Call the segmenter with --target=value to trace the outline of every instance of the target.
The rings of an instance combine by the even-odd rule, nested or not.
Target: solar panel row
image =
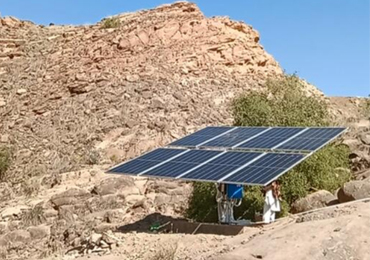
[[[320,128],[288,127],[276,127],[272,128],[262,127],[207,127],[201,130],[176,141],[170,144],[170,146],[201,147],[221,147],[235,149],[242,149],[249,150],[254,149],[273,150],[289,150],[310,151],[314,151],[329,142],[343,132],[345,128],[336,127]]]
[[[315,151],[342,133],[346,128],[322,128],[284,127],[207,127],[170,144],[170,146],[181,146],[181,149],[160,148],[146,154],[128,162],[119,165],[109,170],[110,173],[121,173],[142,176],[157,177],[228,183],[264,185],[277,178],[307,157],[303,152]],[[187,149],[189,146],[206,148],[223,147],[223,150]],[[278,151],[289,151],[290,153],[253,152],[249,150]],[[301,154],[291,154],[292,150]]]
[[[306,156],[301,154],[284,154],[249,152],[202,150],[166,149],[160,148],[126,163],[117,166],[109,170],[110,173],[121,173],[148,176],[151,177],[178,178],[190,180],[244,184],[255,184],[264,185],[276,178],[302,160]]]

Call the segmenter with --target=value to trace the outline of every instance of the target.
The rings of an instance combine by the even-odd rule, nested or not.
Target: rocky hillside
[[[259,34],[248,25],[222,17],[206,18],[193,3],[180,2],[149,10],[118,15],[114,18],[120,25],[114,28],[105,28],[105,20],[91,26],[42,26],[10,17],[0,18],[0,147],[9,147],[13,154],[12,164],[6,176],[0,176],[0,259],[36,259],[67,254],[66,259],[85,254],[93,256],[111,253],[107,258],[146,259],[159,251],[158,244],[165,247],[172,241],[184,241],[178,245],[178,259],[227,259],[248,255],[247,259],[272,259],[266,247],[253,250],[271,236],[277,241],[273,246],[277,250],[287,243],[295,243],[298,237],[289,233],[301,234],[308,230],[307,236],[319,236],[324,248],[316,256],[323,253],[335,259],[348,256],[367,259],[366,251],[352,252],[341,246],[343,239],[326,240],[330,228],[354,229],[350,209],[356,209],[353,214],[362,216],[363,226],[369,226],[364,219],[369,215],[368,205],[364,203],[338,211],[334,209],[323,217],[315,215],[302,219],[294,218],[294,222],[304,222],[327,217],[326,230],[319,224],[282,223],[286,238],[293,238],[280,243],[280,232],[268,229],[248,229],[246,234],[229,239],[223,236],[156,235],[123,233],[122,229],[147,218],[152,222],[168,220],[164,215],[181,216],[191,190],[190,183],[109,176],[103,173],[108,166],[133,157],[206,125],[232,124],[229,102],[240,93],[253,89],[261,89],[262,84],[268,77],[279,77],[283,73],[277,62],[259,45]],[[349,201],[369,196],[370,166],[370,120],[363,112],[364,100],[341,98],[328,99],[332,113],[338,124],[347,125],[351,128],[344,141],[352,150],[351,161],[357,180],[344,187],[335,195],[319,191],[299,202],[297,212],[311,209],[314,201],[314,208],[326,206],[332,200]],[[322,93],[307,82],[306,93],[323,97]],[[323,232],[320,236],[314,232],[312,226]],[[244,247],[244,251],[235,247],[235,243]],[[333,217],[340,217],[340,222],[334,222]],[[194,251],[186,249],[196,244]],[[286,255],[279,250],[283,260]],[[355,236],[351,232],[348,241]],[[361,236],[357,241],[364,243]]]
[[[151,10],[119,15],[121,25],[117,28],[103,29],[101,24],[89,26],[41,26],[9,17],[0,19],[1,82],[0,91],[1,144],[11,146],[15,152],[15,162],[10,172],[12,177],[26,174],[30,176],[70,171],[83,164],[95,163],[102,157],[115,161],[132,157],[155,146],[161,145],[189,131],[207,124],[228,124],[232,122],[226,105],[235,95],[250,88],[257,88],[267,77],[280,75],[282,71],[278,64],[259,44],[259,34],[248,25],[225,18],[206,18],[193,3],[176,3]]]

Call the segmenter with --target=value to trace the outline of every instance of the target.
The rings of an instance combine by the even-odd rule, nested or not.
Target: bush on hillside
[[[5,180],[6,176],[6,172],[10,166],[11,160],[11,153],[9,149],[4,147],[0,147],[0,182]]]
[[[367,116],[370,120],[370,94],[365,100],[365,110],[364,108],[365,112],[365,116]]]
[[[112,18],[107,18],[102,21],[101,27],[102,29],[115,28],[119,27],[121,25],[121,21],[117,18],[119,17],[110,17]]]
[[[240,126],[329,126],[329,115],[326,103],[322,100],[313,96],[308,96],[304,90],[304,86],[301,80],[295,75],[288,75],[281,79],[273,79],[267,80],[264,86],[264,92],[250,92],[236,99],[232,106],[235,125]],[[281,177],[282,187],[282,210],[280,215],[285,215],[294,201],[305,196],[312,191],[323,189],[333,192],[345,182],[350,179],[349,164],[349,151],[347,146],[331,144],[322,149]],[[189,202],[187,216],[198,221],[212,221],[217,218],[217,210],[213,211],[213,217],[204,215],[211,209],[217,208],[214,193],[214,187],[204,183],[194,183],[194,190]],[[241,217],[249,219],[254,219],[255,214],[262,211],[264,198],[260,187],[247,187],[245,196],[242,204],[235,212],[235,218]]]

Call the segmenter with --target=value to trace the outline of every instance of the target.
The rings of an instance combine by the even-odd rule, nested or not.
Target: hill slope
[[[91,234],[112,230],[121,225],[129,225],[154,212],[178,217],[184,209],[192,186],[188,183],[108,176],[104,172],[108,165],[130,158],[208,124],[232,124],[228,103],[236,96],[251,89],[261,89],[261,84],[269,77],[279,77],[283,73],[278,64],[260,45],[258,33],[248,25],[222,17],[206,18],[194,4],[181,2],[144,11],[115,16],[121,24],[118,28],[102,29],[103,22],[87,26],[42,26],[8,17],[0,20],[0,146],[12,147],[14,154],[14,160],[5,182],[0,182],[0,257],[36,259],[73,248],[72,255],[91,242]],[[357,231],[365,232],[369,213],[367,203],[338,212],[334,209],[329,215],[337,218],[300,224],[283,223],[268,227],[259,234],[260,229],[248,229],[245,234],[231,238],[220,236],[203,236],[128,234],[114,234],[125,240],[125,246],[114,251],[115,243],[110,244],[112,254],[106,259],[124,255],[137,259],[143,254],[156,252],[159,240],[167,244],[175,238],[185,242],[179,247],[180,257],[194,259],[208,259],[221,255],[221,259],[240,257],[272,259],[262,242],[273,237],[272,247],[285,259],[283,247],[287,242],[292,248],[301,233],[305,233],[305,240],[317,235],[327,256],[366,258],[363,235],[357,236]],[[353,119],[348,110],[358,114],[361,106],[354,101],[332,99],[334,115],[360,132],[349,132],[347,142],[355,152],[351,159],[355,170],[362,170],[370,166],[369,120],[359,121],[359,114]],[[318,247],[315,243],[299,243],[300,248],[291,249],[289,255],[305,254]],[[360,247],[355,253],[344,246],[344,253],[336,254],[337,245],[343,244],[344,239],[358,242]],[[327,241],[331,228],[341,225],[344,235]],[[312,95],[324,95],[318,90],[307,83],[307,94]],[[311,253],[320,260],[322,251]],[[284,242],[280,236],[281,232],[288,238]],[[138,245],[144,243],[144,252]]]
[[[1,144],[13,147],[16,151],[15,162],[9,176],[19,176],[26,172],[29,176],[69,171],[83,164],[96,162],[99,153],[115,159],[125,159],[162,144],[189,131],[207,124],[230,124],[232,120],[227,110],[227,103],[236,95],[251,88],[257,88],[268,77],[281,75],[282,71],[278,64],[259,44],[259,34],[248,25],[225,18],[206,18],[194,4],[181,2],[146,11],[117,15],[122,24],[118,28],[102,29],[100,24],[88,26],[41,26],[9,17],[0,19],[0,50],[2,62],[0,68],[1,79],[0,94]]]

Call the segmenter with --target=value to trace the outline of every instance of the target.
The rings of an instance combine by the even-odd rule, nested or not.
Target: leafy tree
[[[270,79],[265,82],[263,91],[248,92],[233,101],[232,108],[235,125],[240,126],[326,126],[330,125],[328,109],[324,100],[307,94],[305,90],[305,84],[295,75],[288,75],[280,79]],[[349,162],[349,151],[347,146],[331,144],[322,149],[281,177],[283,198],[281,215],[285,215],[294,201],[307,195],[312,191],[323,189],[333,192],[345,182],[350,179]],[[211,208],[216,208],[216,203],[214,197],[214,187],[204,183],[195,183],[193,194],[189,202],[188,217],[201,221],[212,221],[218,213],[210,219],[209,215],[205,217],[204,212]],[[260,187],[247,187],[242,206],[235,211],[236,217],[241,216],[253,219],[256,213],[262,211],[264,198]]]

